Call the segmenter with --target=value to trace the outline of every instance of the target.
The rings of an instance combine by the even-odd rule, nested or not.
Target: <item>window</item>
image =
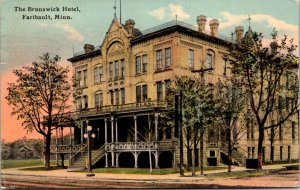
[[[294,142],[295,138],[295,127],[296,123],[294,122],[292,122],[292,127],[291,125],[292,129],[292,139]]]
[[[215,151],[210,151],[210,157],[215,157]]]
[[[94,83],[98,83],[103,81],[103,68],[101,67],[97,67],[95,68],[94,69]]]
[[[223,58],[223,75],[226,75],[227,69],[227,58]]]
[[[280,146],[280,160],[283,160],[282,153],[283,155],[283,146]]]
[[[282,125],[279,125],[279,140],[282,141],[283,139],[283,135],[282,132],[283,134],[282,129]]]
[[[141,102],[141,86],[136,86],[136,102]]]
[[[274,146],[272,146],[271,149],[270,160],[273,161],[274,161]]]
[[[116,96],[116,105],[119,105],[119,90],[117,89],[115,90]]]
[[[142,71],[143,73],[147,72],[147,55],[143,55],[142,58]]]
[[[123,58],[121,61],[121,77],[124,78],[125,76],[125,63]]]
[[[84,109],[87,109],[88,107],[88,96],[84,95],[86,96],[83,96],[84,104]]]
[[[97,108],[98,107],[102,107],[103,105],[103,93],[95,93],[95,97],[94,95],[95,99],[95,107]]]
[[[167,68],[171,66],[171,49],[170,48],[166,48],[165,51],[165,67]]]
[[[136,74],[140,74],[141,72],[141,58],[142,57],[138,56],[136,58]]]
[[[121,93],[121,104],[125,104],[125,89],[123,88],[120,89]]]
[[[157,82],[157,101],[159,101],[163,100],[163,90],[162,92],[163,83],[161,82]]]
[[[194,68],[194,51],[190,49],[189,48],[188,57],[189,68]]]
[[[248,119],[246,122],[247,136],[247,140],[250,140],[250,123]]]
[[[157,50],[156,53],[156,69],[158,70],[162,69],[162,50]]]
[[[288,97],[286,97],[286,110],[289,111],[290,105],[289,107],[290,103],[290,98]]]
[[[290,75],[288,74],[286,74],[286,89],[288,90],[290,86]]]
[[[252,119],[251,124],[251,139],[254,140],[254,124]]]
[[[147,85],[143,85],[142,88],[142,101],[147,101],[148,97],[147,96]]]
[[[82,110],[82,101],[81,97],[80,97],[76,98],[77,111],[78,110]]]
[[[279,96],[278,103],[278,108],[280,109],[279,112],[283,107],[284,101],[283,103],[284,100],[282,96]]]
[[[83,79],[83,85],[86,86],[87,84],[87,70],[83,70],[83,76],[84,74]]]
[[[291,146],[288,146],[288,161],[292,160],[291,159]]]
[[[110,95],[111,105],[114,105],[114,97],[113,90],[110,90]]]
[[[109,73],[110,81],[114,80],[113,79],[113,64],[111,61],[109,64]]]
[[[166,97],[170,95],[170,89],[171,81],[169,80],[165,80],[165,95]]]
[[[81,71],[77,71],[76,82],[78,87],[80,87],[82,85],[81,82]]]
[[[115,64],[115,79],[117,79],[119,75],[119,61],[116,61]]]
[[[252,147],[252,158],[254,158],[255,152],[255,147]]]
[[[100,103],[99,102],[99,94],[95,94],[94,97],[95,101],[94,99],[95,103],[95,107],[99,107]]]
[[[208,69],[212,69],[213,67],[213,55],[210,53],[208,53],[207,56],[207,63]]]

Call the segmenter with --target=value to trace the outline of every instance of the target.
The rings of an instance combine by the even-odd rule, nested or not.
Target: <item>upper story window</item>
[[[103,81],[103,67],[102,66],[100,67],[95,67],[94,70],[94,83],[104,82]]]
[[[88,96],[84,95],[83,98],[84,105],[84,109],[87,109],[88,107]]]
[[[165,80],[165,96],[166,96],[170,95],[170,91],[171,81],[169,80]]]
[[[136,86],[136,102],[141,102],[141,86]]]
[[[109,64],[109,78],[111,82],[113,79],[113,64],[111,61]]]
[[[82,110],[82,101],[81,97],[77,97],[76,100],[76,104],[77,110]]]
[[[292,140],[295,140],[295,130],[296,122],[293,121],[292,124],[291,128],[292,126]]]
[[[87,70],[85,70],[87,69],[83,70],[83,85],[86,86],[87,84]]]
[[[162,50],[157,50],[156,53],[156,69],[158,70],[162,69]]]
[[[147,72],[147,64],[148,60],[146,59],[148,59],[147,54],[146,54],[142,56],[142,72],[145,73]]]
[[[115,64],[115,78],[117,79],[119,75],[119,61],[116,61]]]
[[[142,57],[138,56],[136,58],[136,74],[140,74],[141,72],[141,58]]]
[[[103,93],[96,92],[94,96],[95,102],[95,107],[97,108],[98,107],[102,107],[103,105]]]
[[[214,65],[214,52],[212,50],[208,50],[207,53],[206,57],[207,67],[209,69],[213,69]]]
[[[82,79],[81,75],[81,71],[77,71],[76,76],[76,82],[78,87],[81,87],[82,85],[81,77]]]
[[[121,77],[124,78],[125,76],[125,63],[124,59],[121,59]]]
[[[147,85],[143,85],[142,88],[142,101],[147,101],[148,100],[147,91]]]
[[[110,90],[110,99],[111,105],[114,105],[114,95],[113,90]]]
[[[188,54],[188,60],[189,68],[194,68],[194,50],[189,49]]]
[[[171,49],[170,48],[166,48],[165,51],[165,68],[167,68],[171,66]]]
[[[119,105],[119,90],[117,89],[115,90],[116,96],[116,105]]]
[[[223,75],[226,75],[227,73],[227,58],[223,58]]]
[[[159,101],[163,100],[163,83],[160,81],[156,83],[157,85],[157,101]]]
[[[125,104],[125,89],[123,88],[120,89],[121,97],[121,104]]]

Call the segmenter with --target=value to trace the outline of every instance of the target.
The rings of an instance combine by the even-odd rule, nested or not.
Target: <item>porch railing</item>
[[[112,151],[110,150],[121,151],[131,151],[135,150],[140,151],[148,151],[149,149],[152,150],[156,150],[156,146],[159,150],[167,150],[174,149],[175,147],[175,141],[163,141],[155,142],[157,141],[153,141],[149,142],[136,142],[138,143],[132,142],[125,142],[111,143],[107,143],[106,146],[106,151]]]
[[[51,149],[51,153],[68,153],[77,152],[80,148],[81,150],[81,145],[79,144],[77,145],[59,145],[51,146],[50,151]]]

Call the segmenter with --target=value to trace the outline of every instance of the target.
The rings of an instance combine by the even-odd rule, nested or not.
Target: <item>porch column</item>
[[[112,160],[112,164],[111,164],[113,168],[115,165],[115,159],[114,144],[113,146],[114,140],[114,118],[115,117],[111,116],[111,133],[112,141],[111,139],[112,147],[111,145],[112,150],[111,155]]]
[[[135,116],[137,115],[133,116],[134,122],[134,141],[136,144],[137,140],[137,116]]]
[[[115,117],[111,116],[111,143],[114,143],[114,118]]]
[[[115,159],[115,154],[112,150],[111,155],[112,159],[112,163],[111,166],[114,167],[115,165],[115,161],[114,163]]]
[[[58,144],[58,129],[56,126],[56,142],[55,140],[56,144],[56,165],[58,166],[59,165],[58,160],[58,155],[57,150],[58,152],[58,146],[57,148]]]
[[[105,144],[107,144],[107,118],[104,119],[105,125]]]
[[[108,165],[108,155],[106,151],[105,156],[105,166],[107,169]]]
[[[115,138],[116,143],[118,143],[118,121],[116,117],[115,121],[115,125],[116,131],[115,130],[116,135],[115,133],[116,136],[116,140]]]
[[[155,113],[155,148],[158,148],[158,113]]]
[[[80,126],[81,124],[81,144],[83,144],[83,137],[84,131],[83,127],[83,123],[82,120]]]
[[[116,167],[119,167],[119,154],[121,153],[116,153]]]
[[[155,152],[155,168],[159,168],[158,164],[159,158],[159,154],[157,150]]]
[[[136,152],[134,152],[134,156],[135,162],[134,168],[138,168],[138,153]]]

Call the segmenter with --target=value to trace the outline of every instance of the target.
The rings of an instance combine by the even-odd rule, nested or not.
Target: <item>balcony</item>
[[[133,112],[142,110],[144,111],[148,110],[152,110],[156,108],[164,109],[167,107],[167,103],[164,101],[146,101],[144,102],[132,103],[128,104],[116,105],[105,106],[92,108],[88,108],[80,111],[76,111],[76,115],[79,116],[84,116],[99,115],[114,112],[122,112],[126,113],[127,112]]]

